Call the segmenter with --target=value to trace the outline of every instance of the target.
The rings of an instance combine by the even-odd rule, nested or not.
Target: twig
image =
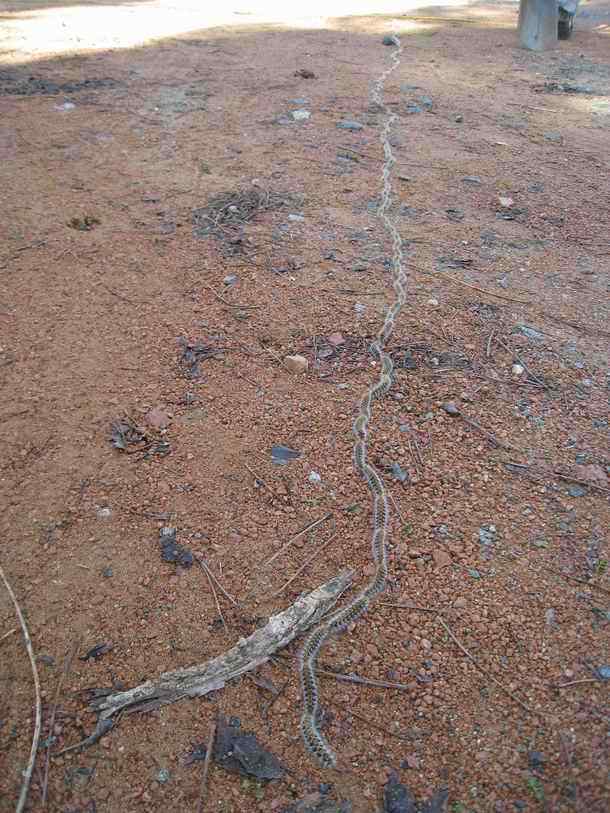
[[[306,533],[332,517],[332,513],[327,513],[325,516],[312,522],[294,535],[273,555],[262,565],[263,569],[267,567],[277,558],[283,553],[286,548],[290,546],[293,542]]]
[[[461,417],[464,422],[481,432],[494,446],[508,450],[516,450],[525,454],[525,450],[522,448],[511,444],[507,444],[499,440],[496,436],[485,429],[477,422],[470,418],[462,414]]]
[[[225,631],[229,631],[223,615],[218,599],[217,593],[208,568],[201,559],[197,558],[197,560],[205,574],[208,580],[214,599],[219,617],[225,630]]]
[[[471,653],[464,647],[454,634],[451,629],[439,614],[436,619],[446,631],[450,637],[458,647],[474,665],[477,670],[494,683],[508,696],[524,710],[528,713],[544,719],[544,715],[532,709],[509,690],[498,680],[481,666]]]
[[[582,579],[552,568],[546,568],[550,571],[565,578],[586,586],[590,588],[594,588],[600,590],[600,591],[610,595],[610,590],[594,582],[592,582]]]
[[[486,356],[488,359],[491,355],[491,347],[495,330],[494,332],[493,328],[488,339],[486,350]]]
[[[284,592],[289,585],[293,583],[296,579],[319,555],[334,539],[337,533],[333,533],[329,539],[313,552],[311,556],[307,558],[303,564],[283,586],[271,596],[272,599],[276,598]]]
[[[137,306],[139,304],[153,304],[146,300],[141,300],[135,301],[128,298],[120,294],[103,283],[99,285],[109,293],[125,303],[133,306]]]
[[[598,485],[590,481],[581,479],[568,475],[556,470],[552,470],[552,474],[560,479],[570,482],[572,482],[586,486],[590,488],[596,489],[604,493],[610,493],[610,489]]]
[[[266,481],[259,476],[245,461],[244,464],[247,469],[252,475],[255,479],[255,481],[260,483],[272,496],[273,498],[277,499],[278,495],[271,488],[266,482]]]
[[[535,381],[546,390],[550,390],[550,387],[543,381],[536,376],[528,367],[518,353],[515,352],[505,344],[502,340],[498,338],[497,341],[503,348],[513,356],[525,370],[531,378]]]
[[[438,608],[426,607],[404,603],[400,603],[378,602],[378,606],[384,606],[396,609],[404,609],[435,614],[444,614],[445,610]]]
[[[35,691],[35,724],[29,760],[27,767],[23,774],[23,779],[19,798],[14,813],[21,813],[25,807],[37,752],[41,728],[41,707],[40,684],[33,647],[27,626],[20,606],[2,567],[0,565],[0,576],[13,603],[22,631],[26,648],[30,661]]]
[[[49,725],[49,729],[48,744],[45,756],[42,784],[42,807],[45,808],[47,802],[48,782],[51,748],[53,737],[53,732],[60,695],[64,681],[70,669],[71,664],[78,648],[80,641],[77,639],[67,654],[64,662],[64,666],[57,685]]]
[[[400,522],[402,527],[404,524],[404,520],[397,502],[394,497],[391,491],[388,491],[388,494],[395,508]]]
[[[383,733],[403,741],[409,739],[406,735],[394,732],[374,721],[354,711],[352,707],[337,702],[330,699],[326,699],[326,703],[342,710],[353,717],[363,722],[367,725],[382,732]]]
[[[210,568],[205,561],[202,556],[199,556],[200,563],[204,566],[207,571],[214,582],[216,586],[220,591],[235,607],[239,607],[239,603],[232,595],[228,593],[214,573]],[[221,574],[222,576],[222,569]]]
[[[221,296],[215,292],[211,286],[204,284],[203,287],[209,290],[214,296],[217,300],[229,307],[243,310],[250,309],[259,309],[260,306],[253,305],[249,305],[237,303],[232,303]]]
[[[4,641],[7,638],[13,634],[17,631],[17,628],[13,628],[7,632],[0,638],[0,642]]]
[[[585,678],[567,682],[562,684],[551,684],[552,687],[559,689],[568,687],[580,684],[593,683],[597,683],[604,682],[599,678]]]
[[[521,300],[506,296],[470,284],[456,278],[446,273],[435,272],[417,267],[417,272],[437,277],[455,284],[461,286],[471,289],[483,294],[504,300],[525,305],[531,305],[533,304],[525,300]]]
[[[355,675],[351,675],[335,672],[331,670],[321,669],[317,668],[316,674],[327,677],[331,677],[340,682],[346,682],[361,685],[390,689],[408,690],[410,688],[405,684],[381,681],[365,678]]]
[[[211,725],[208,740],[204,762],[200,794],[197,809],[197,813],[203,813],[206,796],[208,776],[212,753],[216,734],[217,722],[213,721]]]

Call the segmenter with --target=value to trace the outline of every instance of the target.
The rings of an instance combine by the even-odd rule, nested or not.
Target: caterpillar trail
[[[395,47],[391,55],[392,63],[375,82],[371,91],[372,102],[387,115],[380,137],[385,157],[382,173],[382,189],[381,202],[377,212],[392,240],[393,251],[392,266],[395,299],[387,311],[384,322],[370,350],[380,363],[380,376],[362,397],[358,414],[352,428],[354,437],[353,458],[355,469],[365,481],[371,494],[373,515],[373,529],[371,541],[371,551],[376,570],[370,584],[346,606],[336,611],[309,635],[300,654],[300,666],[303,700],[301,730],[306,749],[316,757],[322,767],[335,767],[336,757],[331,747],[319,729],[320,717],[319,693],[316,670],[319,653],[327,639],[343,630],[365,613],[373,601],[385,590],[387,577],[387,537],[390,512],[386,490],[382,478],[368,461],[367,442],[373,402],[383,397],[392,386],[393,376],[393,362],[385,347],[406,299],[407,275],[403,268],[402,242],[397,229],[388,214],[391,201],[391,175],[395,160],[389,140],[390,133],[397,116],[389,113],[382,98],[385,83],[389,75],[399,66],[402,47],[399,36],[393,35]]]

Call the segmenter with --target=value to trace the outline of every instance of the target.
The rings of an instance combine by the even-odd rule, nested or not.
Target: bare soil
[[[265,715],[271,692],[246,677],[211,696],[124,718],[98,745],[50,760],[48,811],[195,811],[200,792],[201,763],[185,766],[185,756],[205,739],[216,712],[237,717],[291,772],[263,786],[212,766],[208,781],[208,811],[281,811],[325,782],[356,813],[380,810],[381,790],[392,768],[419,799],[447,785],[450,811],[607,811],[610,705],[601,667],[610,664],[608,369],[610,67],[607,5],[585,5],[572,38],[553,52],[535,55],[516,48],[515,4],[415,11],[411,17],[347,18],[310,29],[273,25],[213,27],[135,47],[82,51],[67,38],[62,54],[7,36],[0,80],[2,186],[0,401],[3,566],[27,616],[40,672],[45,723],[28,808],[40,811],[45,745],[57,752],[88,735],[96,722],[86,702],[91,688],[126,686],[219,655],[297,597],[349,566],[362,584],[370,574],[368,493],[351,468],[351,423],[356,401],[377,371],[367,348],[391,296],[390,245],[375,212],[381,185],[380,113],[368,105],[371,83],[390,62],[381,37],[397,27],[404,45],[402,64],[386,85],[386,100],[396,114],[394,209],[407,250],[409,298],[389,345],[397,365],[395,387],[376,408],[370,456],[382,467],[394,502],[390,592],[364,619],[323,653],[327,668],[408,686],[392,690],[321,679],[326,734],[339,755],[340,770],[321,772],[304,750],[299,734],[300,690],[296,664],[286,660],[259,670],[281,693]],[[0,811],[14,809],[33,731],[33,685],[23,642],[17,631],[0,640]],[[177,542],[204,558],[240,608],[221,598],[225,629],[203,571],[162,561],[158,533],[162,526],[177,527]],[[111,444],[111,424],[128,416],[146,438],[121,450]],[[328,513],[332,515],[267,567],[261,567],[294,533]],[[11,602],[1,593],[0,637],[17,627]],[[270,460],[272,445],[286,445],[302,454],[282,467]],[[31,3],[32,13],[43,8],[59,24],[67,4]],[[294,353],[308,358],[308,371],[293,374],[283,360]],[[335,537],[287,588],[283,585],[333,533]],[[59,679],[67,667],[53,730],[49,730]],[[98,659],[82,657],[99,643],[111,645]],[[357,132],[336,127],[346,119],[364,125]],[[409,477],[403,484],[391,471],[396,462]],[[303,109],[311,116],[295,122],[290,111]],[[449,401],[462,413],[454,418],[442,407]],[[18,4],[5,4],[8,25]]]

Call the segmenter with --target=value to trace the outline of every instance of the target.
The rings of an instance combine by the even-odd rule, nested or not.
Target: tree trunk
[[[520,45],[528,50],[543,51],[556,47],[558,40],[558,9],[557,0],[521,0],[519,16],[519,35]]]

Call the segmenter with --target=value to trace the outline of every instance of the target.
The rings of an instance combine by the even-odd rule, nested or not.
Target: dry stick
[[[248,464],[244,462],[244,464],[247,469],[252,475],[255,479],[258,482],[271,494],[273,498],[277,499],[278,495],[268,485]]]
[[[214,296],[217,300],[229,307],[239,309],[259,309],[260,306],[242,304],[236,303],[232,303],[227,300],[215,292],[211,286],[204,284],[203,287],[209,290]]]
[[[355,675],[350,675],[323,669],[317,669],[315,674],[323,676],[331,677],[340,682],[345,682],[374,687],[390,689],[408,690],[410,688],[405,684],[392,682],[388,682],[365,678]]]
[[[294,535],[272,556],[261,566],[265,568],[269,565],[284,552],[284,550],[292,544],[297,539],[327,520],[332,517],[332,513],[329,512],[323,517],[312,522]]]
[[[67,654],[64,662],[64,666],[57,685],[49,725],[49,740],[45,756],[43,777],[42,782],[42,807],[45,808],[47,803],[48,781],[51,749],[53,736],[53,732],[60,696],[64,681],[70,669],[71,664],[79,645],[80,641],[76,640]]]
[[[378,606],[384,606],[396,609],[404,609],[429,613],[434,614],[442,614],[447,611],[439,608],[424,607],[416,605],[400,603],[378,602]]]
[[[209,567],[205,561],[202,556],[197,556],[198,559],[201,565],[204,569],[209,575],[216,585],[216,586],[220,591],[235,607],[239,607],[239,603],[232,595],[227,592],[219,580],[212,571]]]
[[[416,268],[417,272],[441,278],[457,285],[462,286],[493,297],[520,304],[528,305],[532,305],[530,301],[516,299],[475,286],[458,279],[449,275],[420,268]]]
[[[341,709],[353,717],[363,722],[367,725],[380,731],[388,735],[403,741],[409,738],[399,733],[393,732],[376,722],[355,712],[352,707],[348,707],[333,700],[327,699],[326,702],[330,705]]]
[[[7,638],[13,634],[17,631],[17,628],[13,628],[7,632],[0,638],[0,642],[4,641]]]
[[[303,572],[336,537],[336,532],[331,537],[316,550],[314,552],[311,556],[307,558],[303,564],[283,586],[271,596],[271,599],[276,598],[283,593],[288,586],[294,582],[299,575]]]
[[[40,684],[31,638],[20,606],[2,567],[0,565],[0,576],[13,603],[22,631],[31,666],[35,691],[35,724],[29,760],[27,767],[23,774],[23,781],[18,801],[14,813],[21,813],[25,807],[37,752],[41,728],[41,707]]]
[[[486,356],[488,359],[491,355],[491,347],[494,335],[495,330],[492,330],[488,339],[486,350]]]
[[[528,367],[520,356],[510,348],[499,338],[497,338],[497,342],[508,352],[513,356],[526,371],[531,378],[539,384],[545,389],[549,390],[550,389],[546,383],[538,378]]]
[[[580,684],[593,683],[599,683],[604,682],[599,678],[585,678],[571,681],[561,684],[551,684],[552,687],[559,689],[568,687]]]
[[[208,580],[213,596],[216,606],[219,617],[225,630],[225,631],[229,631],[226,623],[219,603],[218,598],[214,584],[212,580],[208,569],[199,558],[198,561]]]
[[[206,797],[207,783],[212,752],[216,733],[217,724],[215,720],[211,725],[210,729],[204,762],[200,794],[197,810],[197,813],[203,813]]]
[[[524,710],[528,713],[544,719],[544,715],[532,709],[509,690],[498,680],[481,666],[471,653],[464,647],[454,634],[451,629],[439,614],[436,619],[443,627],[450,637],[458,647],[468,658],[472,662],[476,669],[498,686],[501,690],[515,702]]]
[[[597,589],[601,591],[610,595],[610,590],[596,583],[585,580],[560,571],[553,568],[546,568],[550,571],[565,578],[584,585],[588,587]]]
[[[265,627],[256,629],[248,638],[242,639],[222,655],[200,664],[162,674],[153,681],[147,681],[126,691],[120,691],[104,697],[93,698],[89,703],[90,708],[98,712],[98,721],[94,734],[78,746],[92,744],[114,726],[112,718],[121,713],[137,712],[173,703],[188,697],[200,697],[224,687],[227,682],[258,667],[304,631],[319,623],[322,617],[334,607],[352,581],[352,572],[344,571],[311,592],[299,598],[285,610],[270,617]]]

